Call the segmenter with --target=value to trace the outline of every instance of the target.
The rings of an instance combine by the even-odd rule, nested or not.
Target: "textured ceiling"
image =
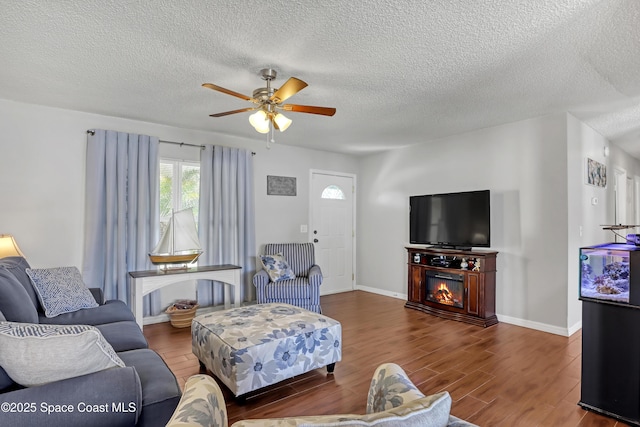
[[[200,87],[207,81],[247,95],[264,84],[257,73],[268,66],[279,72],[275,87],[294,75],[310,85],[287,102],[338,108],[334,117],[287,112],[294,124],[284,133],[276,133],[276,143],[358,154],[364,154],[537,116],[568,111],[640,158],[640,0],[485,0],[479,1],[419,0],[387,1],[308,0],[230,1],[194,0],[86,0],[80,1],[0,0],[0,98],[240,136],[265,141],[248,123],[248,113],[210,119],[209,114],[251,106],[247,101]]]

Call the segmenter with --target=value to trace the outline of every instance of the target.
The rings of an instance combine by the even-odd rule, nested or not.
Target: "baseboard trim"
[[[511,324],[553,334],[568,337],[576,331],[570,333],[569,329],[556,326],[528,320],[524,319],[517,318],[509,316],[497,314],[499,322],[502,322]]]
[[[409,295],[390,291],[365,286],[357,285],[354,290],[361,290],[367,292],[385,296],[399,299],[407,301]]]
[[[330,295],[339,293],[350,292],[356,290],[353,288],[343,288],[345,289],[341,289],[330,291],[325,293],[321,293],[321,296]]]
[[[152,316],[148,316],[143,318],[143,325],[147,325],[159,323],[169,322],[170,320],[169,316],[166,314],[159,314],[161,315]]]
[[[582,321],[580,321],[568,328],[569,336],[570,336],[582,329]]]
[[[171,320],[168,314],[163,313],[158,315],[145,317],[143,319],[143,325],[147,325],[152,324],[168,322]],[[219,306],[210,306],[197,309],[195,316],[212,312],[224,310],[224,304]],[[242,306],[255,304],[255,300],[254,302],[245,302],[240,305]]]

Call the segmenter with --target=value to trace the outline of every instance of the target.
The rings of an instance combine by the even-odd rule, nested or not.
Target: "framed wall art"
[[[607,183],[606,165],[589,158],[587,158],[586,171],[586,184],[601,187],[606,187]]]
[[[297,194],[296,179],[295,177],[271,176],[267,176],[267,195],[294,196]]]

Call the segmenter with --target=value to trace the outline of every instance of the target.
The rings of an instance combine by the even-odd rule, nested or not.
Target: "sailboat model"
[[[151,262],[155,264],[187,264],[195,262],[202,253],[202,250],[199,241],[194,216],[191,208],[173,212],[167,228],[165,232],[157,245],[149,255]]]

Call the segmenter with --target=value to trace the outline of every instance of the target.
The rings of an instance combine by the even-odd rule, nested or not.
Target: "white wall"
[[[640,175],[640,162],[568,113],[567,118],[567,176],[569,221],[568,226],[567,245],[569,263],[567,280],[569,284],[568,291],[568,308],[567,323],[571,332],[581,328],[581,304],[579,300],[579,279],[580,269],[578,260],[579,248],[614,241],[615,237],[611,231],[602,230],[602,225],[615,223],[615,212],[614,167],[620,167],[626,170],[630,179]],[[607,186],[603,188],[586,184],[586,166],[587,158],[603,163],[607,168]],[[620,234],[631,233],[635,230],[621,230]],[[604,147],[609,147],[609,156],[605,156]],[[635,222],[633,217],[628,217],[628,224]]]
[[[200,144],[213,144],[246,148],[256,152],[254,159],[257,250],[268,242],[306,241],[307,235],[299,231],[301,224],[307,224],[309,207],[308,190],[309,169],[321,169],[357,173],[357,161],[351,156],[281,145],[277,141],[286,138],[286,134],[276,135],[276,143],[268,151],[263,135],[256,134],[256,139],[242,139],[210,132],[196,131],[106,116],[20,103],[0,99],[0,198],[2,205],[0,212],[0,233],[13,234],[31,265],[36,268],[73,265],[82,268],[83,255],[85,155],[86,130],[96,128],[158,136],[162,140]],[[297,197],[266,196],[266,178],[267,174],[297,177]],[[177,148],[163,148],[163,153],[170,151],[173,158],[192,158],[194,149],[189,147]]]
[[[380,288],[384,293],[406,295],[407,273],[405,246],[408,242],[408,198],[412,195],[473,190],[490,189],[492,217],[491,229],[492,249],[499,251],[498,259],[496,311],[500,320],[564,334],[567,328],[567,192],[566,179],[567,151],[565,115],[556,115],[480,130],[367,157],[360,162],[358,213],[358,285],[368,288]]]
[[[3,205],[0,211],[0,233],[13,234],[26,257],[36,267],[66,266],[71,265],[81,267],[83,248],[85,153],[86,130],[94,123],[78,120],[75,113],[64,113],[60,110],[48,109],[0,100],[0,177],[0,199]]]
[[[567,298],[568,304],[567,323],[570,331],[576,331],[581,327],[582,313],[579,299],[579,278],[580,270],[578,258],[580,247],[604,243],[613,240],[610,232],[602,230],[602,224],[607,224],[613,222],[613,217],[608,214],[608,206],[613,203],[612,193],[606,188],[598,187],[586,184],[586,163],[589,158],[608,165],[608,176],[610,183],[613,176],[609,159],[604,157],[604,147],[610,145],[606,139],[571,115],[567,115],[567,153],[568,222],[567,237],[568,263],[567,281],[569,285],[567,289]]]
[[[310,202],[309,197],[310,181],[310,169],[317,169],[357,174],[357,162],[354,157],[319,151],[276,145],[270,149],[269,158],[265,161],[255,162],[256,226],[257,239],[261,249],[264,244],[269,243],[292,242],[308,242],[308,233],[300,233],[300,225],[308,225]],[[279,196],[267,195],[267,175],[295,177],[297,185],[297,196]]]
[[[630,203],[629,210],[633,211],[634,203],[633,181],[640,178],[640,160],[636,159],[614,144],[610,144],[610,152],[606,162],[607,165],[608,181],[610,185],[607,186],[608,201],[607,208],[607,213],[610,217],[611,223],[615,217],[614,204],[615,204],[614,183],[614,168],[617,167],[624,169],[627,174],[628,183],[632,189],[626,193]],[[634,212],[627,211],[627,224],[637,224]],[[629,233],[640,233],[640,229],[625,231]]]

